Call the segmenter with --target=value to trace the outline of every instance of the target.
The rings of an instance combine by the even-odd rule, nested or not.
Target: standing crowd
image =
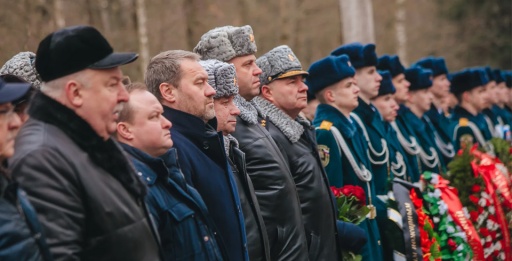
[[[193,51],[171,50],[162,52],[152,58],[145,72],[144,82],[130,82],[119,67],[137,60],[137,53],[116,53],[101,33],[91,26],[66,27],[52,33],[41,41],[36,53],[23,52],[13,57],[0,70],[0,260],[268,260],[341,260],[344,252],[360,253],[363,260],[406,260],[403,248],[396,246],[404,239],[391,232],[389,206],[395,182],[419,188],[420,175],[426,171],[445,174],[449,163],[465,142],[478,143],[491,154],[494,150],[489,141],[494,137],[511,141],[512,107],[512,72],[482,67],[450,73],[442,57],[425,57],[406,70],[396,55],[377,56],[374,44],[350,43],[339,47],[306,69],[288,46],[278,46],[257,58],[256,39],[251,27],[226,26],[212,29],[202,36]],[[359,186],[364,190],[369,212],[366,219],[358,225],[338,220],[338,207],[330,186],[341,187],[345,185]]]

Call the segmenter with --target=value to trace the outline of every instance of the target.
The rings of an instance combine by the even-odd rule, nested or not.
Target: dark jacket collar
[[[353,120],[349,119],[345,116],[337,109],[330,105],[326,104],[319,104],[316,111],[314,120],[313,124],[318,127],[324,120],[327,121],[332,122],[335,127],[341,132],[343,136],[349,138],[353,137],[357,129]]]
[[[407,110],[405,110],[403,116],[405,120],[410,126],[414,126],[415,133],[423,133],[425,130],[425,125],[423,121],[414,114],[411,110],[407,108]]]
[[[117,143],[111,137],[106,141],[96,133],[88,123],[73,111],[65,106],[40,92],[34,95],[29,110],[29,114],[33,119],[47,123],[55,126],[61,130],[79,147],[88,154],[92,161],[97,165],[113,176],[129,191],[137,196],[141,196],[145,195],[146,191],[145,187],[135,175],[133,169]]]
[[[206,123],[198,117],[191,114],[168,107],[164,105],[164,117],[171,121],[173,126],[172,125],[171,131],[176,131],[180,133],[187,138],[195,142],[202,142],[203,138],[212,136],[217,135],[216,126],[217,128],[217,124],[216,117]],[[195,144],[201,146],[203,144]]]
[[[377,115],[375,110],[371,104],[367,104],[365,101],[360,98],[358,98],[359,105],[354,110],[353,112],[357,114],[365,124],[371,124],[374,119]]]
[[[161,179],[164,183],[169,177],[170,179],[169,170],[171,168],[178,168],[177,159],[177,153],[176,149],[172,148],[162,155],[158,157],[154,157],[148,154],[141,150],[129,145],[124,143],[120,143],[124,150],[134,158],[143,163],[153,170],[153,172],[143,173],[149,177],[148,184],[154,184],[157,179]]]

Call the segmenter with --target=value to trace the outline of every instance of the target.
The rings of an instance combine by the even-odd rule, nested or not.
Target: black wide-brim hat
[[[35,65],[38,72],[44,82],[46,82],[86,69],[109,69],[133,62],[137,59],[138,54],[134,53],[114,53],[112,47],[99,31],[92,26],[77,26],[67,27],[52,33],[44,38],[40,43],[37,51]]]

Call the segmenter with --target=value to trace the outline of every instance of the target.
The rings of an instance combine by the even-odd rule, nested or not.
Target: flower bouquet
[[[364,190],[359,186],[350,185],[346,185],[340,188],[332,186],[330,187],[336,199],[337,206],[338,212],[338,220],[355,224],[359,224],[366,219],[366,217],[370,212],[370,208],[366,204],[366,196]],[[362,257],[351,252],[342,251],[342,261],[358,261],[362,260]]]

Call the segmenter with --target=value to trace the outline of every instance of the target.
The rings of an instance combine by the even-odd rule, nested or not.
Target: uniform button
[[[148,176],[146,179],[147,181],[151,181],[151,180]]]
[[[206,150],[210,149],[209,148],[209,143],[206,141],[204,141],[203,144],[203,148]]]
[[[205,242],[208,242],[209,241],[209,237],[207,236],[205,236],[204,239]]]
[[[142,176],[142,173],[140,172],[136,173],[140,176]]]

